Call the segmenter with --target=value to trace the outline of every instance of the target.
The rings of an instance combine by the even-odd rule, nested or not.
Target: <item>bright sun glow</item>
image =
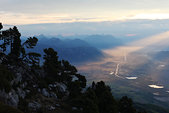
[[[132,17],[129,17],[129,19],[150,19],[154,20],[155,19],[169,19],[169,13],[167,14],[138,14]]]

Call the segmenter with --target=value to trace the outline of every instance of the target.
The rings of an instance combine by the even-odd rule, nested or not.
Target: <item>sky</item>
[[[169,5],[169,0],[0,0],[0,21],[5,24],[20,25],[27,24],[48,23],[55,23],[76,22],[91,22],[112,21],[120,20],[122,21],[130,19],[169,19],[169,10],[168,3]]]

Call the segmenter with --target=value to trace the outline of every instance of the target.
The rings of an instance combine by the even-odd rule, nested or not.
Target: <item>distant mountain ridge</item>
[[[93,61],[98,60],[104,57],[103,53],[98,49],[92,46],[86,42],[82,40],[78,39],[68,39],[62,40],[58,38],[48,38],[43,35],[39,35],[41,36],[37,36],[38,40],[39,40],[37,46],[32,50],[35,52],[39,52],[37,53],[43,54],[43,49],[47,48],[46,47],[50,48],[54,48],[58,53],[60,57],[58,58],[68,60],[73,63],[79,63],[89,61]]]
[[[136,35],[131,37],[137,38],[141,38],[168,31],[169,27],[168,19],[162,20],[151,20],[141,19],[137,19],[135,20],[118,21],[114,21],[94,22],[82,22],[62,23],[50,23],[36,24],[18,25],[19,30],[21,31],[22,35],[26,36],[43,34],[48,35],[56,35],[60,34],[71,35],[87,35],[100,34],[98,35],[104,34],[108,34],[112,35],[116,37],[123,37],[127,38],[128,37],[127,34],[132,34]]]

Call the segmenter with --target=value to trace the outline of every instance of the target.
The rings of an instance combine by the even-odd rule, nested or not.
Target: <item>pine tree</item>
[[[126,96],[125,96],[121,98],[119,102],[119,109],[120,113],[136,113],[136,111],[133,107],[133,105],[132,107],[133,103],[131,99]]]
[[[44,59],[45,60],[43,66],[43,67],[45,71],[47,74],[47,80],[48,78],[50,82],[59,81],[60,81],[60,77],[58,76],[58,72],[59,73],[61,69],[60,70],[61,66],[61,62],[59,61],[58,60],[57,52],[52,49],[53,48],[47,48],[49,49],[44,49],[44,54],[45,52]]]
[[[102,81],[100,82],[99,82],[95,85],[95,89],[94,90],[98,99],[98,105],[100,113],[117,113],[117,106],[116,101],[112,95],[110,87],[105,85],[106,84]]]

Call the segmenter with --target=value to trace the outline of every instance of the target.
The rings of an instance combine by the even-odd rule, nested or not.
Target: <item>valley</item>
[[[138,47],[134,47],[137,49],[123,48],[123,50],[120,46],[120,49],[114,48],[116,49],[103,50],[103,53],[104,51],[106,57],[99,61],[95,62],[87,62],[86,64],[78,66],[78,71],[79,69],[80,73],[84,74],[88,80],[88,84],[91,84],[93,80],[94,81],[98,81],[102,80],[106,82],[107,84],[111,86],[112,91],[113,95],[114,95],[118,98],[123,97],[121,96],[126,95],[132,98],[136,103],[138,102],[144,104],[154,104],[163,107],[167,108],[169,104],[169,96],[168,89],[169,91],[169,86],[167,83],[168,79],[166,79],[168,76],[167,72],[169,71],[168,68],[168,62],[162,60],[157,59],[155,60],[153,55],[152,54],[140,51],[135,51],[139,48]]]

